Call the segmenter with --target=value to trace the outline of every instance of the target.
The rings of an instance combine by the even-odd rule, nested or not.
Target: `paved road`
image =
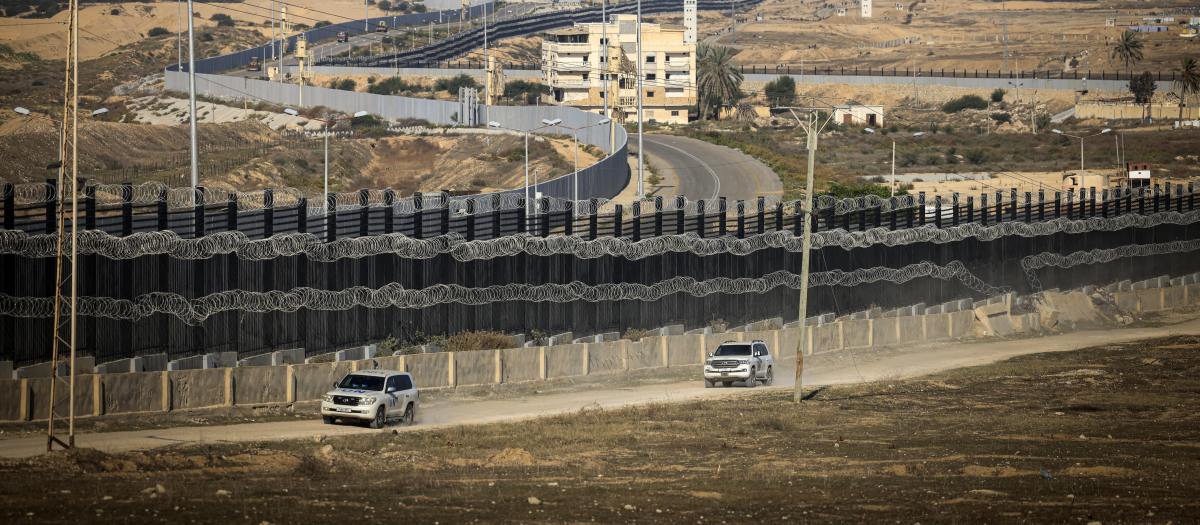
[[[1027,339],[984,343],[929,343],[894,352],[874,354],[862,351],[850,365],[833,358],[827,363],[811,358],[805,368],[804,382],[806,390],[823,386],[921,376],[950,369],[983,365],[1026,354],[1075,350],[1080,348],[1173,335],[1200,335],[1200,319],[1168,327],[1106,330],[1072,333],[1041,338],[1035,342]],[[526,419],[547,415],[575,412],[587,406],[616,407],[654,402],[674,402],[693,399],[722,397],[744,393],[742,388],[703,388],[699,380],[677,383],[605,389],[600,383],[590,390],[521,398],[465,402],[426,403],[419,414],[416,429]],[[305,438],[317,435],[336,435],[379,432],[358,426],[325,425],[318,421],[253,423],[215,427],[194,427],[78,435],[75,440],[79,446],[110,452],[151,449],[171,445],[213,442],[240,442]],[[45,449],[45,437],[0,440],[0,457],[19,458],[41,454]],[[790,389],[793,373],[781,367],[773,389]],[[407,431],[407,427],[389,427],[397,430]]]
[[[377,50],[383,49],[375,54],[380,54],[391,51],[390,45],[385,48],[381,41],[383,37],[412,32],[427,31],[431,29],[442,30],[457,30],[460,26],[459,22],[455,21],[441,24],[435,24],[416,27],[396,28],[390,30],[387,34],[375,32],[349,36],[349,42],[338,42],[334,41],[311,47],[310,54],[315,60],[344,52],[350,49],[370,45]],[[522,3],[506,7],[495,13],[495,18],[489,17],[489,22],[525,15],[539,6],[532,4]],[[275,67],[280,64],[277,57],[264,64],[264,71],[247,71],[243,69],[228,71],[225,76],[244,77],[266,76],[266,67]],[[288,66],[298,65],[298,61],[292,54],[286,54],[283,59],[283,65]],[[465,21],[460,27],[470,28],[469,22],[483,22],[478,18]],[[347,26],[352,26],[353,21],[342,23]]]
[[[668,196],[681,195],[691,200],[725,197],[730,201],[755,199],[759,195],[782,195],[782,184],[777,175],[765,165],[739,151],[694,139],[676,136],[647,134],[644,138],[646,152],[659,171],[668,171],[677,177],[678,185],[673,188],[660,190],[656,195]],[[636,148],[637,140],[635,136],[630,138],[631,147]]]

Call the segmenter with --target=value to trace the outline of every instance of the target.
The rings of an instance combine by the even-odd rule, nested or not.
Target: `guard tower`
[[[872,16],[873,0],[861,0],[861,18],[871,18]]]
[[[684,39],[684,44],[695,44],[697,41],[697,4],[696,0],[684,0],[684,15],[683,19],[685,28]]]

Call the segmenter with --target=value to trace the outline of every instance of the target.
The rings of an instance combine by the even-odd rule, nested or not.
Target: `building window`
[[[671,116],[675,117],[679,116],[679,111],[671,111]]]
[[[646,63],[655,63],[656,59],[655,55],[647,55],[646,58]]]
[[[582,79],[584,80],[588,80],[589,74],[590,73],[582,73]]]
[[[645,76],[645,80],[648,81],[652,81],[656,80],[656,74],[652,73],[647,73]]]
[[[648,98],[652,98],[654,95],[654,91],[650,90],[647,90],[645,96]]]

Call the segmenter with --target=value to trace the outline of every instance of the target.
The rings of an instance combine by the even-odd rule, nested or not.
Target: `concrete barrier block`
[[[1115,303],[1118,309],[1127,312],[1138,312],[1138,292],[1128,292],[1118,293],[1113,295]],[[1197,297],[1200,298],[1200,290],[1197,290]]]
[[[936,305],[938,306],[929,307],[925,309],[924,315],[935,315],[943,313],[942,308],[943,310],[943,305]]]
[[[526,343],[526,335],[522,333],[523,334],[514,334],[509,336],[512,341],[514,348],[519,348],[523,347]]]
[[[163,410],[164,383],[162,379],[164,372],[145,372],[147,373],[108,374],[100,376],[102,388],[102,404],[104,414],[114,414],[159,411]]]
[[[19,421],[22,415],[21,406],[21,401],[26,397],[22,395],[23,383],[21,380],[9,379],[0,379],[0,421]]]
[[[1013,322],[1015,331],[1022,333],[1035,333],[1040,332],[1042,327],[1041,323],[1040,314],[1036,313],[1028,313],[1014,316],[1010,316]]]
[[[1011,316],[1004,314],[990,317],[989,316],[988,321],[993,335],[1002,336],[1007,336],[1015,333],[1015,330]]]
[[[973,332],[975,316],[974,312],[970,311],[962,311],[950,314],[950,318],[949,322],[950,328],[950,337],[955,338],[965,337]]]
[[[1171,280],[1170,276],[1164,275],[1157,278],[1156,277],[1157,283],[1158,288],[1164,288],[1170,286],[1170,282]]]
[[[740,341],[761,341],[767,345],[769,349],[773,350],[777,347],[776,337],[777,331],[771,330],[773,331],[762,331],[746,332],[739,335],[741,336]]]
[[[1163,289],[1159,288],[1148,288],[1137,292],[1140,311],[1145,312],[1158,311],[1163,309]]]
[[[600,342],[606,342],[617,341],[622,339],[620,332],[605,332],[599,335],[603,338]],[[677,326],[682,330],[682,324]],[[670,334],[673,335],[679,335],[677,334]]]
[[[990,305],[1000,303],[1005,303],[1005,296],[1002,295],[998,296],[989,297],[986,303]]]
[[[1187,304],[1191,304],[1200,303],[1200,284],[1192,284],[1184,287],[1186,291],[1185,294]]]
[[[952,313],[956,312],[960,310],[960,306],[958,301],[952,301],[941,304],[941,313]]]
[[[516,348],[500,350],[502,371],[501,380],[505,383],[535,380],[542,378],[541,347],[532,348]]]
[[[454,352],[455,364],[455,370],[457,378],[456,384],[459,386],[466,385],[496,384],[496,370],[499,350],[478,350],[476,351],[468,351]]]
[[[46,362],[19,368],[9,373],[9,377],[13,379],[34,378],[47,378],[51,377],[52,368],[50,362]],[[93,374],[95,367],[95,359],[91,357],[77,357],[75,363],[76,375]],[[59,377],[65,377],[69,376],[69,363],[65,361],[58,365],[57,373]]]
[[[604,342],[603,335],[597,334],[589,336],[572,340],[571,344],[590,344],[595,343]]]
[[[588,374],[599,374],[625,371],[625,342],[618,341],[609,343],[597,343],[586,345],[588,357]]]
[[[625,342],[625,348],[627,357],[626,364],[627,369],[632,370],[644,368],[655,368],[665,366],[663,350],[668,339],[683,336],[677,335],[668,337],[647,337],[637,342]]]
[[[233,391],[233,404],[240,405],[271,403],[283,403],[288,401],[287,396],[288,389],[287,380],[288,376],[286,367],[243,367],[235,368],[231,372]]]
[[[449,376],[452,356],[447,352],[440,352],[431,354],[416,354],[405,356],[404,362],[406,370],[413,376],[414,385],[418,388],[428,388],[452,386]]]
[[[398,356],[378,357],[354,362],[354,371],[365,370],[384,370],[403,371],[405,355],[396,355]]]
[[[684,335],[684,325],[668,325],[660,329],[661,336],[669,336]]]
[[[703,335],[712,333],[711,327],[702,328],[685,332],[683,335]]]
[[[549,345],[563,345],[570,344],[573,339],[573,332],[563,332],[565,333],[556,334],[550,337]]]
[[[1117,292],[1127,292],[1132,291],[1132,282],[1129,280],[1123,280],[1117,283],[1118,288]]]
[[[722,341],[733,338],[724,334],[698,334],[696,335],[684,335],[665,338],[663,344],[666,344],[668,366],[684,366],[702,364],[708,351],[707,342],[709,338],[719,339]]]
[[[239,367],[249,367],[272,366],[273,358],[272,353],[263,354],[239,360],[236,365]]]
[[[333,384],[340,381],[352,371],[353,364],[348,362],[333,362],[293,366],[295,386],[296,401],[316,400],[333,388]]]
[[[1187,297],[1186,290],[1182,285],[1162,288],[1162,308],[1167,309],[1180,308],[1187,304]]]
[[[1045,294],[1045,298],[1052,307],[1060,312],[1060,320],[1068,322],[1072,322],[1084,320],[1094,320],[1096,315],[1095,309],[1089,297],[1081,293],[1069,293],[1065,294]]]
[[[950,319],[948,314],[936,314],[923,316],[925,324],[925,336],[927,341],[946,339],[950,337]]]
[[[924,322],[921,316],[910,316],[898,318],[899,338],[899,343],[907,343],[920,341],[924,341]]]
[[[9,380],[14,379],[13,372],[14,372],[13,361],[0,361],[0,380]]]
[[[898,331],[899,329],[899,321],[895,318],[886,319],[881,318],[879,319],[874,319],[871,325],[872,337],[872,345],[877,346],[894,345],[900,342]]]
[[[1169,287],[1177,287],[1185,285],[1185,279],[1181,277],[1179,278],[1174,278],[1169,281]]]
[[[229,401],[225,399],[225,376],[226,372],[222,369],[202,369],[198,370],[174,371],[167,372],[168,380],[170,387],[170,405],[172,409],[188,409],[226,405]]]
[[[586,345],[575,345],[559,345],[546,348],[546,378],[553,378],[579,376],[586,375],[587,357],[588,352]]]
[[[844,348],[857,348],[866,347],[871,345],[871,324],[869,320],[862,320],[858,321],[849,321],[843,322],[842,333]]]
[[[1129,290],[1134,292],[1146,289],[1146,281],[1140,281],[1138,282],[1131,283]]]
[[[790,359],[794,359],[797,351],[797,342],[798,332],[797,328],[787,329],[778,331],[776,335],[776,347],[771,349],[776,357],[781,357]],[[808,328],[808,331],[812,331],[812,328]]]
[[[842,323],[828,323],[810,329],[812,335],[806,343],[809,347],[806,355],[840,350],[844,348],[842,337]]]
[[[305,348],[294,348],[296,349],[279,350],[272,353],[272,366],[282,366],[300,364],[304,363]]]

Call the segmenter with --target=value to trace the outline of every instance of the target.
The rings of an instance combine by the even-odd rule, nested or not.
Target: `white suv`
[[[321,408],[324,424],[333,424],[337,418],[369,421],[370,428],[376,429],[383,428],[389,419],[399,420],[406,425],[411,425],[415,419],[419,403],[419,392],[414,386],[411,375],[405,372],[382,370],[366,370],[349,374],[341,381],[334,384],[334,389],[323,396]]]
[[[710,353],[704,364],[703,370],[706,388],[713,388],[718,381],[728,388],[736,381],[743,382],[746,387],[755,387],[760,379],[766,387],[773,384],[773,359],[763,341],[743,342],[727,341],[718,347],[715,352]]]

